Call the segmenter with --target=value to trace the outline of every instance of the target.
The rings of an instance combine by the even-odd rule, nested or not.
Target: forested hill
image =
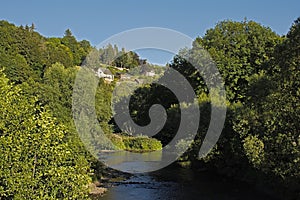
[[[121,79],[123,72],[141,65],[147,66],[146,60],[141,60],[136,53],[118,49],[112,44],[97,50],[86,40],[78,41],[68,29],[62,38],[47,38],[36,32],[34,26],[16,26],[6,21],[0,21],[0,104],[1,108],[0,123],[0,199],[84,199],[89,197],[88,184],[102,176],[102,165],[89,154],[78,137],[72,118],[72,97],[75,75],[88,58],[91,69],[96,72],[98,67],[109,69],[116,79],[108,83],[102,77],[97,87],[95,105],[98,120],[104,132],[119,149],[132,150],[153,150],[160,149],[174,137],[180,121],[180,105],[171,91],[156,84],[141,84],[131,99],[131,116],[136,123],[142,125],[149,123],[148,109],[154,104],[162,104],[166,110],[168,118],[164,127],[154,138],[140,137],[131,137],[130,132],[122,134],[114,122],[111,106],[111,99],[116,80]],[[220,22],[213,28],[207,30],[204,36],[195,39],[192,48],[178,53],[169,64],[164,73],[168,73],[168,69],[172,68],[178,71],[190,82],[197,96],[201,112],[201,119],[197,135],[189,150],[177,160],[181,165],[193,167],[201,164],[229,176],[255,183],[268,185],[285,198],[295,199],[300,197],[300,68],[300,18],[294,22],[286,36],[280,36],[269,28],[252,21],[233,22],[229,20]],[[210,109],[212,105],[206,84],[194,67],[182,57],[183,52],[193,58],[200,57],[202,47],[211,55],[224,81],[227,99],[227,116],[222,134],[217,144],[207,157],[199,159],[198,152],[206,132],[209,121]],[[178,141],[177,148],[184,146],[186,141]],[[94,140],[95,146],[101,145],[101,141]]]
[[[35,31],[33,23],[31,26],[22,26],[18,27],[5,21],[0,21],[1,47],[1,66],[7,66],[6,71],[7,76],[17,83],[28,79],[28,77],[32,77],[36,79],[40,78],[46,68],[57,62],[61,63],[66,67],[70,67],[80,65],[85,58],[85,57],[91,49],[91,44],[86,40],[78,42],[72,34],[70,30],[66,30],[64,38],[45,38]]]

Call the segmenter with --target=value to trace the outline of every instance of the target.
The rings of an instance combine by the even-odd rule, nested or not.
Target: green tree
[[[130,69],[136,67],[140,64],[140,60],[138,54],[132,51],[128,51],[130,52],[125,52],[119,53],[119,55],[114,59],[113,64],[114,65],[118,67]]]
[[[0,102],[2,115],[0,117],[0,142],[1,146],[0,151],[0,197],[4,199],[79,199],[87,198],[87,185],[90,179],[87,173],[89,172],[89,166],[85,158],[80,155],[75,149],[70,148],[67,138],[68,132],[66,128],[55,120],[47,110],[39,106],[35,97],[28,98],[18,86],[12,86],[1,70],[0,75]]]
[[[299,74],[300,54],[300,20],[298,18],[291,28],[284,42],[276,47],[274,53],[274,58],[265,64],[269,67],[268,76],[263,74],[254,79],[248,94],[250,97],[243,108],[237,114],[234,123],[234,129],[240,136],[243,140],[243,151],[248,156],[250,164],[267,174],[280,179],[291,192],[291,196],[297,194],[299,199],[300,161],[300,137],[299,133],[300,107],[300,92],[299,88],[300,82]],[[250,149],[251,143],[255,146]]]
[[[39,80],[39,78],[33,69],[28,65],[26,60],[22,55],[8,52],[5,52],[1,47],[0,49],[0,66],[4,68],[4,72],[11,81],[17,84],[23,83],[23,82],[27,81],[30,77],[35,80]]]
[[[81,42],[81,43],[77,41],[75,37],[73,35],[70,29],[66,29],[64,37],[61,39],[61,43],[66,46],[71,50],[73,58],[73,65],[76,66],[80,66],[85,59],[85,58],[90,50],[91,50],[91,47],[87,41]]]
[[[116,54],[114,49],[112,45],[110,44],[108,44],[103,50],[103,54],[101,56],[100,60],[105,64],[111,65],[114,59],[117,54]]]
[[[210,55],[215,62],[217,67],[220,72],[225,83],[227,97],[231,102],[244,101],[245,97],[245,93],[249,87],[249,80],[252,75],[257,74],[264,69],[262,64],[271,58],[275,46],[281,42],[281,38],[269,28],[264,27],[253,21],[234,22],[232,21],[221,21],[214,28],[207,30],[205,36],[201,38],[199,37],[194,41],[192,51],[187,53],[192,60],[196,59],[196,62],[203,60],[205,61],[205,53],[201,52],[203,49],[207,50]],[[201,74],[197,73],[192,65],[183,60],[185,57],[181,58],[175,57],[170,67],[173,67],[187,77],[193,86],[198,87],[196,90],[202,90],[205,84],[201,78]],[[200,65],[206,66],[207,64],[202,62]]]
[[[49,38],[45,44],[45,45],[47,49],[47,58],[48,56],[47,62],[48,60],[47,66],[50,66],[55,63],[61,63],[65,66],[68,67],[72,67],[73,65],[73,54],[69,47],[65,46],[66,45],[61,44],[61,40],[58,38]]]
[[[36,32],[25,27],[17,27],[5,21],[0,21],[0,44],[1,48],[0,52],[1,56],[17,56],[19,61],[22,56],[26,61],[27,65],[29,65],[31,69],[33,69],[37,76],[42,77],[43,69],[46,63],[46,55],[44,51],[44,39],[41,35]],[[6,61],[3,66],[7,68],[12,67],[16,67],[16,62],[12,61],[11,65],[4,66],[6,64],[10,64]],[[26,66],[24,64],[24,69]]]
[[[40,98],[44,104],[50,107],[55,117],[56,117],[61,121],[65,123],[69,123],[72,118],[71,107],[72,109],[72,98],[73,86],[77,70],[76,68],[65,68],[61,63],[55,63],[50,67],[46,69],[44,74],[43,83],[40,93]]]

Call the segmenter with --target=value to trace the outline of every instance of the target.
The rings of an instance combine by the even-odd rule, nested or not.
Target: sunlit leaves
[[[78,154],[78,152],[70,147],[66,139],[67,129],[53,118],[49,112],[38,105],[35,98],[27,98],[17,86],[13,86],[8,83],[8,79],[0,71],[0,89],[1,93],[0,102],[1,107],[0,126],[0,197],[6,198],[23,199],[32,199],[33,197],[37,199],[78,198],[84,198],[87,194],[87,190],[86,186],[89,181],[89,177],[87,173],[89,169],[87,161]]]

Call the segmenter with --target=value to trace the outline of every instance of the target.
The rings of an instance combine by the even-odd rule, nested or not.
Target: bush
[[[124,149],[126,148],[124,144],[123,139],[121,136],[114,134],[110,134],[108,137],[112,142],[118,149]]]
[[[123,141],[125,146],[125,150],[132,151],[151,151],[160,150],[162,149],[162,145],[161,142],[153,138],[149,138],[144,136],[139,136],[141,137],[129,137],[123,138]]]

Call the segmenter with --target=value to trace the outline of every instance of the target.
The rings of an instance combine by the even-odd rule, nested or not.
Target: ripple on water
[[[134,175],[129,179],[120,183],[109,189],[109,192],[99,199],[104,200],[157,200],[161,199],[166,200],[186,200],[184,199],[193,200],[239,200],[241,199],[250,200],[254,199],[259,200],[274,200],[266,195],[257,191],[252,187],[247,184],[229,180],[211,173],[209,172],[200,172],[196,173],[192,170],[186,169],[168,167],[159,171],[151,173]]]

